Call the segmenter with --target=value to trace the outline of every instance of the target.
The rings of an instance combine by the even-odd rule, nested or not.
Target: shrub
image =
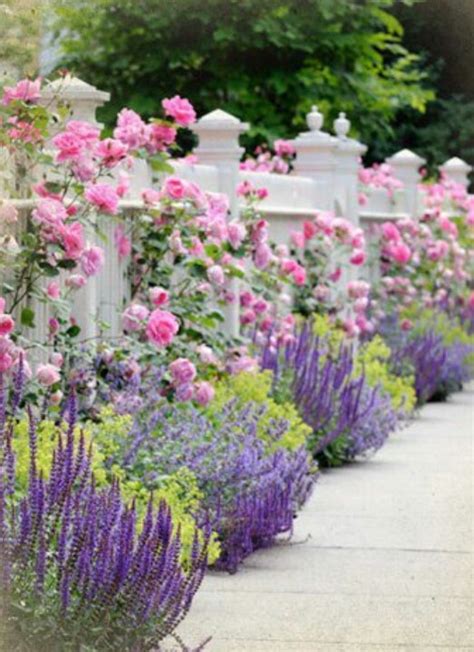
[[[217,567],[233,572],[242,559],[256,549],[271,544],[277,534],[291,531],[293,518],[297,509],[307,498],[313,485],[314,471],[304,447],[288,450],[280,445],[289,427],[288,421],[281,418],[265,418],[266,407],[251,402],[240,408],[235,400],[209,416],[190,406],[182,407],[165,406],[156,411],[133,430],[133,440],[123,452],[128,477],[140,477],[146,486],[152,487],[157,477],[174,473],[182,467],[187,468],[196,478],[202,497],[198,520],[200,524],[207,523],[218,536],[222,552],[216,563]]]
[[[11,637],[9,649],[26,651],[40,648],[59,652],[65,650],[155,650],[162,639],[172,633],[187,612],[202,579],[206,564],[206,543],[201,545],[196,534],[188,570],[184,571],[180,563],[181,541],[179,532],[174,530],[170,509],[163,500],[156,511],[150,499],[142,527],[138,528],[135,504],[127,505],[122,498],[118,482],[105,489],[97,488],[91,468],[91,449],[87,450],[84,435],[75,429],[75,402],[70,399],[65,437],[59,437],[52,453],[47,478],[38,467],[36,422],[30,410],[29,419],[29,468],[25,497],[18,496],[12,439],[14,431],[14,418],[5,416],[6,392],[3,385],[0,400],[0,551],[2,619]]]

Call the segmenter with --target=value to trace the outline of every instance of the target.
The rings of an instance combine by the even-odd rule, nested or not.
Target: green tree
[[[313,102],[317,102],[329,122],[341,111],[346,111],[354,124],[353,133],[369,143],[390,135],[390,123],[399,111],[408,107],[421,112],[434,93],[426,87],[417,57],[402,45],[403,31],[401,24],[389,11],[396,0],[200,0],[54,0],[53,32],[60,47],[60,66],[68,68],[88,81],[112,92],[112,103],[103,109],[102,119],[110,123],[119,108],[126,105],[148,115],[159,114],[161,98],[177,93],[190,98],[200,114],[220,107],[252,123],[251,142],[293,135],[304,127],[304,117]],[[403,0],[408,5],[417,0]]]

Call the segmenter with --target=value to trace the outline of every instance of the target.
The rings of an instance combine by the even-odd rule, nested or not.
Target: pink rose
[[[407,245],[402,242],[396,242],[391,245],[388,251],[390,256],[398,263],[403,264],[407,263],[411,257],[411,250]]]
[[[198,346],[196,350],[202,363],[216,365],[218,361],[216,356],[210,347],[203,344]]]
[[[210,282],[218,286],[222,286],[225,281],[225,276],[223,268],[219,265],[213,265],[208,268],[207,272],[207,276]]]
[[[364,250],[360,249],[355,249],[352,254],[350,258],[350,263],[357,266],[361,265],[365,262],[366,258],[366,255]]]
[[[212,385],[209,382],[203,381],[196,384],[194,392],[194,398],[198,404],[204,407],[208,405],[213,399],[215,395],[215,391]]]
[[[4,351],[3,351],[1,352],[0,353],[0,373],[4,373],[8,371],[12,366],[14,361],[13,360],[12,356],[8,353]]]
[[[165,150],[168,147],[175,141],[177,132],[176,129],[167,125],[158,123],[153,123],[148,126],[148,141],[146,144],[146,148],[149,153],[153,154],[157,152]]]
[[[60,381],[60,374],[57,368],[52,364],[47,363],[39,366],[36,373],[36,377],[39,383],[45,387],[49,387]]]
[[[119,198],[115,189],[110,185],[102,183],[89,185],[85,192],[85,197],[87,200],[101,211],[108,214],[116,214],[118,211],[118,206]]]
[[[303,224],[303,231],[304,237],[306,240],[310,240],[317,232],[317,228],[315,224],[311,221],[305,221]]]
[[[58,352],[53,352],[51,356],[51,364],[59,369],[60,368],[61,368],[64,362],[64,359],[62,354]]]
[[[125,235],[124,229],[122,225],[118,225],[114,232],[114,238],[115,244],[120,261],[121,260],[127,257],[131,254],[132,246],[131,241],[129,237]]]
[[[60,290],[60,286],[58,282],[56,281],[52,281],[47,285],[46,290],[47,297],[53,300],[57,300],[59,299],[61,294]]]
[[[178,358],[171,363],[168,368],[174,385],[176,386],[188,384],[192,382],[196,376],[196,369],[193,363],[185,358]]]
[[[272,257],[272,253],[270,247],[266,243],[262,243],[257,245],[254,254],[254,262],[255,266],[259,269],[265,269],[270,264]]]
[[[277,155],[282,157],[287,156],[293,156],[296,152],[295,148],[292,142],[287,140],[279,139],[274,142],[274,149]]]
[[[0,336],[5,336],[10,334],[14,330],[15,326],[15,322],[11,316],[7,314],[2,313],[0,316]]]
[[[183,199],[186,195],[186,182],[176,177],[168,177],[165,181],[163,187],[162,192],[171,199],[175,200],[179,200]]]
[[[188,126],[196,121],[196,113],[191,103],[186,99],[177,95],[170,99],[167,98],[163,99],[162,104],[165,114],[171,117],[181,126]]]
[[[93,146],[100,137],[100,129],[89,122],[77,120],[70,120],[67,124],[66,128],[67,132],[74,134],[84,142],[88,146]]]
[[[67,258],[75,260],[81,256],[84,248],[84,244],[83,226],[79,222],[75,222],[70,225],[65,225],[61,231],[63,244]]]
[[[59,201],[55,199],[40,199],[32,213],[33,219],[40,224],[47,226],[51,226],[56,227],[61,224],[68,217],[67,212],[63,204]]]
[[[242,243],[245,238],[246,234],[246,230],[245,225],[237,221],[233,221],[229,223],[227,228],[228,232],[228,238],[229,242],[234,249],[238,249]]]
[[[160,309],[156,309],[151,314],[146,329],[146,333],[149,340],[157,346],[160,347],[168,346],[173,340],[179,329],[179,323],[176,317],[171,313]]]
[[[194,386],[190,383],[188,384],[183,384],[178,386],[175,391],[175,395],[176,399],[180,402],[185,402],[189,401],[193,398],[194,392]]]
[[[385,239],[390,241],[394,241],[396,242],[402,238],[398,229],[393,223],[389,222],[385,222],[381,227],[382,234]]]
[[[269,306],[268,302],[261,298],[258,298],[253,305],[253,310],[258,314],[262,314],[268,310]]]
[[[243,311],[240,317],[240,321],[242,325],[247,325],[255,322],[256,320],[256,314],[254,310],[250,308],[247,308],[247,309]]]
[[[134,332],[140,330],[142,326],[142,324],[147,318],[149,314],[149,310],[144,306],[140,304],[134,303],[126,308],[122,315],[122,320],[123,326],[125,331]]]
[[[100,158],[103,165],[108,168],[111,168],[115,166],[123,159],[124,159],[128,152],[128,146],[118,139],[106,138],[98,143],[95,152],[96,156]]]
[[[76,290],[81,288],[85,286],[87,282],[86,278],[80,274],[73,274],[66,278],[65,282],[66,286],[72,289]]]
[[[303,232],[292,231],[290,235],[291,240],[294,246],[298,248],[303,248],[305,245],[305,236]]]
[[[305,284],[306,280],[306,272],[305,268],[299,265],[293,270],[292,275],[294,283],[298,286],[301,286]]]
[[[32,103],[37,103],[41,96],[40,91],[41,82],[40,78],[33,81],[26,79],[21,80],[13,87],[6,86],[3,93],[2,102],[3,105],[7,105],[14,101],[20,101]]]
[[[157,307],[165,306],[169,301],[169,292],[161,287],[155,287],[150,289],[149,294],[151,302]]]
[[[148,131],[146,125],[138,114],[132,110],[124,108],[118,115],[117,125],[113,133],[114,137],[132,149],[137,149],[144,146],[147,142],[148,138]]]
[[[86,276],[94,276],[100,272],[104,264],[104,252],[102,248],[97,246],[91,246],[83,251],[80,262],[82,270]]]
[[[161,193],[153,189],[144,189],[141,194],[143,200],[146,205],[151,206],[155,204],[158,204],[161,198]]]
[[[56,155],[56,161],[60,163],[67,162],[77,162],[84,154],[85,143],[81,138],[74,134],[66,131],[58,134],[52,139],[52,145],[59,151]]]

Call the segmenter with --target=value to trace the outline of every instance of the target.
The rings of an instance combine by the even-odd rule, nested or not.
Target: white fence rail
[[[290,175],[245,171],[238,169],[243,150],[238,139],[248,128],[247,124],[219,109],[202,117],[193,128],[199,139],[197,150],[198,164],[175,161],[174,168],[176,175],[195,182],[204,190],[224,193],[229,197],[232,219],[238,215],[240,211],[236,188],[240,181],[249,179],[255,187],[266,187],[268,194],[259,207],[270,224],[270,235],[276,243],[288,243],[292,231],[317,210],[330,210],[369,231],[372,223],[417,215],[421,207],[418,185],[421,180],[419,169],[425,160],[405,149],[386,159],[403,185],[391,198],[383,188],[359,188],[358,173],[360,157],[366,150],[366,146],[347,136],[350,124],[342,113],[334,124],[335,136],[323,131],[323,116],[314,106],[307,117],[308,130],[302,133],[293,141],[296,151],[294,170]],[[104,228],[107,233],[106,264],[101,274],[90,280],[86,288],[78,292],[73,311],[85,337],[96,335],[98,319],[110,324],[109,334],[115,336],[121,333],[120,314],[129,295],[124,263],[119,261],[113,242],[113,227],[111,223]],[[108,101],[110,95],[76,78],[69,77],[59,82],[53,82],[43,95],[48,104],[59,92],[63,100],[68,101],[73,118],[96,122],[96,109]],[[152,175],[145,161],[136,161],[129,199],[121,204],[123,213],[141,206],[140,190],[152,187]],[[458,158],[452,158],[440,167],[443,172],[467,187],[470,166]],[[12,181],[7,159],[0,150],[0,198],[8,199],[8,189]],[[225,327],[230,333],[237,333],[239,328],[238,305],[228,309]],[[45,332],[48,316],[42,306],[39,311],[42,323],[37,325],[38,331]],[[361,189],[367,193],[367,204],[359,206],[358,196]],[[28,202],[19,200],[23,207],[28,207]]]

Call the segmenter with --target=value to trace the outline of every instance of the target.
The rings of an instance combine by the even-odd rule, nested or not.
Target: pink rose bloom
[[[177,95],[170,99],[166,98],[162,100],[162,106],[166,115],[171,117],[180,125],[185,127],[188,126],[196,121],[196,113],[191,103],[186,99]]]
[[[66,286],[72,289],[76,290],[81,288],[85,286],[87,282],[86,278],[80,274],[73,274],[66,278],[65,282]]]
[[[385,222],[381,227],[382,235],[386,240],[398,242],[402,238],[398,229],[393,223],[389,222]]]
[[[136,112],[132,110],[124,108],[118,115],[117,123],[117,127],[114,129],[113,136],[132,149],[137,149],[146,145],[148,138],[148,133],[147,126]]]
[[[158,347],[168,346],[173,340],[179,329],[179,323],[176,317],[171,313],[160,309],[156,309],[150,315],[146,329],[146,333],[149,340]]]
[[[294,282],[297,286],[301,286],[305,284],[306,280],[306,272],[305,268],[299,265],[298,265],[294,271],[292,273],[293,280]]]
[[[63,244],[67,258],[75,260],[81,256],[85,245],[84,241],[83,228],[82,224],[78,222],[75,222],[70,225],[65,225],[61,231]]]
[[[283,259],[280,264],[281,271],[286,274],[292,274],[298,266],[298,263],[294,260],[289,258],[287,259]]]
[[[135,332],[141,329],[142,323],[146,320],[149,315],[149,310],[144,306],[140,304],[134,303],[126,308],[122,315],[122,321],[124,330],[131,332]]]
[[[196,368],[192,362],[185,358],[178,358],[171,363],[168,368],[174,385],[176,386],[188,384],[192,382],[196,376]]]
[[[214,398],[215,394],[215,391],[213,387],[209,382],[205,381],[201,381],[195,385],[194,392],[194,398],[198,404],[204,407],[208,405]]]
[[[210,282],[218,286],[222,286],[225,281],[225,276],[223,268],[219,265],[213,265],[207,269],[207,276]]]
[[[117,165],[120,161],[124,159],[128,152],[128,146],[118,139],[106,138],[98,143],[95,152],[96,156],[100,158],[103,165],[108,168],[111,168]]]
[[[169,292],[161,287],[155,287],[151,288],[149,293],[151,302],[157,307],[165,306],[169,301]]]
[[[349,337],[354,337],[358,335],[360,331],[359,332],[359,328],[354,320],[350,319],[346,319],[343,323],[343,328],[348,336]]]
[[[127,257],[131,254],[132,246],[130,238],[126,236],[122,225],[118,225],[114,232],[114,238],[115,244],[120,261],[121,260]]]
[[[54,199],[42,199],[39,200],[35,209],[33,210],[32,215],[34,220],[39,223],[46,226],[59,226],[67,217],[67,212],[64,206],[61,202]]]
[[[228,232],[228,238],[229,242],[234,249],[238,249],[242,243],[245,238],[246,234],[246,230],[245,225],[240,222],[234,220],[228,224],[227,230]]]
[[[285,258],[289,256],[289,250],[288,246],[284,244],[281,244],[276,246],[275,251],[276,256],[280,258]]]
[[[80,138],[87,146],[93,146],[100,136],[100,129],[89,122],[85,121],[75,120],[71,120],[67,123],[66,130]]]
[[[46,290],[47,295],[50,299],[55,300],[59,299],[61,294],[60,287],[59,283],[56,281],[52,281],[47,285]]]
[[[146,144],[147,151],[151,154],[164,150],[171,145],[175,141],[177,132],[175,128],[164,124],[157,123],[153,123],[148,126],[147,132],[148,136],[148,141]]]
[[[0,336],[7,336],[13,331],[15,327],[15,323],[13,319],[10,315],[2,313],[0,316]]]
[[[102,212],[113,215],[118,212],[118,204],[119,198],[115,189],[108,184],[98,183],[89,186],[85,192],[85,198]]]
[[[97,246],[91,246],[83,251],[80,262],[82,270],[86,276],[94,276],[100,272],[104,264],[104,252],[102,248]]]
[[[165,181],[162,190],[163,194],[174,200],[179,200],[183,199],[186,195],[187,190],[187,186],[186,182],[176,177],[168,177]]]
[[[59,321],[55,318],[50,318],[48,321],[48,326],[49,334],[52,336],[56,335],[59,331],[60,330],[60,326]]]
[[[303,224],[303,232],[305,240],[309,240],[316,235],[317,231],[317,228],[315,224],[311,221],[305,221]]]
[[[242,325],[247,325],[255,322],[256,318],[256,313],[251,308],[247,308],[241,315],[240,317],[240,321]]]
[[[365,247],[365,238],[362,229],[356,229],[353,234],[353,236],[350,243],[353,248],[360,249],[364,249]]]
[[[305,236],[303,232],[292,231],[290,235],[291,240],[294,246],[298,248],[303,248],[305,245]]]
[[[329,280],[333,282],[338,282],[340,279],[342,274],[342,270],[339,266],[335,271],[329,274]]]
[[[0,351],[0,373],[4,373],[8,371],[12,366],[14,361],[12,357],[8,352],[4,351]]]
[[[350,298],[355,299],[367,297],[370,289],[370,284],[364,281],[353,280],[348,282],[348,294]]]
[[[83,156],[85,144],[81,138],[74,134],[66,131],[58,134],[52,139],[52,143],[58,151],[56,155],[56,161],[61,163],[70,161],[75,162],[79,160]]]
[[[354,303],[354,311],[359,314],[364,313],[368,306],[369,302],[367,297],[362,297],[357,299],[356,299]]]
[[[243,307],[247,307],[251,306],[254,301],[254,297],[252,293],[249,291],[244,291],[240,293],[240,305]]]
[[[2,102],[3,105],[7,105],[14,101],[20,101],[32,103],[37,103],[41,96],[40,90],[41,84],[41,79],[39,78],[33,81],[26,79],[21,80],[13,87],[6,86],[3,93]]]
[[[217,365],[218,361],[216,356],[210,347],[202,344],[196,348],[196,350],[202,363],[207,364]]]
[[[158,204],[161,198],[161,193],[153,189],[144,189],[141,194],[143,200],[146,205],[151,206],[155,204]]]
[[[130,177],[125,171],[120,171],[118,177],[119,175],[119,180],[116,189],[117,195],[122,198],[129,192],[130,188]]]
[[[98,170],[93,160],[87,156],[80,156],[72,165],[72,171],[76,179],[84,183],[91,181],[97,174]]]
[[[359,192],[358,195],[358,202],[360,206],[364,206],[367,205],[368,201],[368,195],[362,192]]]
[[[253,310],[258,314],[262,314],[266,312],[268,310],[269,306],[268,302],[261,298],[258,298],[253,305]]]
[[[254,254],[254,262],[255,266],[259,269],[265,269],[270,263],[272,259],[272,253],[270,247],[266,243],[262,243],[257,245]]]
[[[254,192],[254,186],[248,181],[247,180],[240,182],[237,186],[236,191],[238,196],[244,197],[248,196]]]
[[[185,402],[189,401],[193,398],[194,392],[194,386],[190,383],[188,384],[183,384],[179,385],[176,389],[175,394],[176,399],[180,402]]]
[[[407,245],[402,242],[399,242],[392,244],[389,250],[389,254],[397,263],[401,264],[405,264],[410,260],[411,256],[411,250]]]
[[[295,148],[292,142],[287,140],[279,139],[274,142],[274,149],[277,155],[282,157],[287,156],[293,156],[296,152]]]
[[[357,266],[361,265],[365,262],[366,258],[366,255],[363,249],[355,249],[352,254],[350,258],[350,263]]]
[[[330,296],[330,288],[326,286],[322,285],[317,285],[313,290],[313,295],[318,301],[325,302]]]
[[[195,236],[193,236],[191,240],[192,242],[191,246],[189,250],[189,251],[193,256],[200,257],[203,255],[204,251],[204,246],[199,237]]]
[[[258,367],[258,361],[254,358],[247,355],[243,355],[233,359],[228,363],[227,368],[230,373],[234,375],[243,372],[253,372],[257,371]]]
[[[56,366],[50,363],[41,365],[37,369],[36,374],[36,378],[40,384],[46,387],[49,387],[60,381],[60,375],[59,371]]]
[[[269,193],[267,189],[265,188],[260,188],[256,191],[258,199],[262,200],[268,197]]]
[[[411,330],[412,326],[413,328],[413,324],[409,319],[405,319],[401,321],[400,326],[403,331],[406,331]]]

